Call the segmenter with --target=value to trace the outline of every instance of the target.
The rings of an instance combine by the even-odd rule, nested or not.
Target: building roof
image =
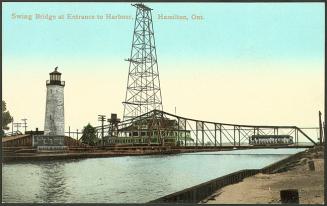
[[[29,136],[30,136],[29,133],[28,135],[24,135],[10,136],[2,137],[2,141],[3,143],[9,141],[22,138]]]
[[[128,131],[139,130],[138,127],[139,126],[143,126],[147,127],[140,130],[147,130],[150,128],[148,127],[153,127],[154,130],[158,128],[152,124],[158,124],[160,121],[160,128],[163,129],[177,129],[177,125],[178,125],[176,120],[172,120],[167,118],[157,118],[147,117],[139,120],[135,120],[131,125],[121,128],[120,131]]]
[[[55,71],[52,72],[48,74],[51,74],[49,75],[56,74],[61,75],[61,73],[57,71],[58,67],[57,68],[56,66]]]

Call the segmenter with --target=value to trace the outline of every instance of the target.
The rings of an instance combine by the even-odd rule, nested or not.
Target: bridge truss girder
[[[318,144],[313,140],[317,138],[312,138],[319,128],[310,128],[311,131],[303,129],[296,126],[285,126],[249,125],[231,124],[198,120],[182,117],[158,110],[154,110],[134,118],[123,121],[117,125],[115,130],[118,137],[123,137],[122,129],[130,126],[134,124],[142,118],[155,117],[157,123],[152,122],[154,126],[149,126],[148,130],[157,131],[159,135],[170,130],[161,125],[160,120],[164,118],[177,121],[177,129],[179,132],[177,137],[179,141],[183,142],[182,146],[194,146],[198,147],[211,146],[217,147],[230,146],[234,146],[236,147],[249,144],[249,140],[252,135],[291,135],[294,139],[294,145],[299,145],[300,141],[298,140],[308,140],[314,145]],[[107,136],[112,133],[112,126],[106,124],[104,127],[106,137]],[[186,137],[186,132],[189,132],[193,141],[187,140]],[[101,126],[95,128],[99,131],[97,136],[101,139]],[[165,140],[164,136],[160,135],[161,141],[164,145]],[[311,132],[310,137],[306,132]],[[181,135],[184,131],[185,135]]]

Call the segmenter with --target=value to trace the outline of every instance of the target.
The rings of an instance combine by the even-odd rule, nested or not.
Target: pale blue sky
[[[153,10],[154,28],[159,62],[170,61],[228,61],[237,59],[273,61],[316,60],[321,61],[324,55],[324,3],[318,3],[242,3],[176,3],[172,4],[166,3],[147,3]],[[3,3],[3,58],[14,57],[28,57],[32,60],[54,58],[60,62],[61,59],[86,57],[90,59],[103,57],[117,61],[121,61],[129,56],[132,38],[133,20],[108,21],[104,20],[62,20],[51,21],[45,20],[11,20],[12,13],[21,14],[33,14],[37,13],[59,15],[68,13],[85,15],[104,14],[108,13],[135,16],[135,8],[128,3]],[[158,14],[171,15],[177,14],[190,16],[195,14],[204,16],[204,21],[182,21],[158,20]]]
[[[324,3],[145,3],[152,8],[163,102],[165,111],[173,113],[176,106],[178,115],[203,120],[241,124],[317,126],[318,109],[323,112],[324,94],[324,15]],[[43,128],[44,120],[46,87],[45,82],[53,68],[58,66],[66,82],[65,91],[65,124],[73,129],[81,128],[89,122],[94,125],[98,124],[97,115],[115,113],[122,117],[128,69],[128,62],[124,61],[130,54],[134,20],[15,20],[11,19],[12,13],[21,14],[42,14],[59,15],[64,14],[93,15],[110,13],[114,15],[131,15],[134,19],[135,9],[128,3],[3,3],[2,23],[3,45],[3,97],[15,119],[28,118],[30,128]],[[205,20],[199,21],[158,20],[158,14],[169,15],[202,15]]]

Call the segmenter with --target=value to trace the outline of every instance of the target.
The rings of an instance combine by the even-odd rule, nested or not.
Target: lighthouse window
[[[50,114],[50,116],[50,121],[52,118]]]

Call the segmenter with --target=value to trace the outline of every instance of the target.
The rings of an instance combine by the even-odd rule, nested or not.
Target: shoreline
[[[58,160],[74,160],[78,159],[99,158],[106,158],[115,157],[134,156],[155,155],[162,155],[177,154],[180,152],[160,153],[156,152],[150,153],[127,153],[129,154],[123,153],[113,153],[103,152],[101,153],[90,152],[86,153],[68,153],[48,154],[39,154],[31,156],[4,156],[3,159],[3,163],[9,163],[37,161]]]
[[[221,191],[215,189],[217,188],[223,189],[228,187],[228,185],[239,182],[243,180],[250,179],[246,177],[251,177],[261,172],[266,173],[273,171],[274,173],[286,164],[290,169],[290,165],[297,161],[297,159],[301,158],[301,154],[306,153],[309,149],[301,152],[296,151],[297,153],[288,155],[289,156],[260,169],[251,169],[247,170],[239,171],[226,175],[222,177],[218,178],[219,180],[215,182],[209,181],[201,184],[202,186],[197,188],[195,191],[197,198],[195,203],[199,203],[205,198],[212,200],[215,195],[211,195],[218,191],[219,191],[221,195]],[[184,195],[180,195],[175,198],[179,203],[184,198],[188,198],[194,200],[186,196],[184,192]],[[139,155],[149,155],[149,153],[144,153],[142,154],[136,154]],[[157,202],[152,201],[149,203],[161,203]],[[313,155],[318,156],[317,152]],[[61,154],[62,157],[66,154]],[[206,198],[210,195],[211,198]],[[314,148],[310,150],[314,150],[317,148]],[[172,201],[168,201],[172,203],[174,200]],[[210,188],[211,191],[207,190]],[[229,203],[228,201],[224,203]],[[194,190],[191,192],[194,193]],[[205,196],[202,194],[205,193]],[[159,198],[163,200],[165,199]],[[276,152],[279,153],[281,152]],[[43,155],[46,156],[48,155]],[[236,185],[238,184],[233,184]]]
[[[213,204],[281,204],[279,190],[293,189],[297,189],[299,193],[299,198],[300,204],[324,204],[324,147],[316,147],[303,152],[295,159],[286,163],[282,166],[266,174],[264,173],[259,173],[253,176],[243,179],[243,181],[233,184],[228,185],[217,190],[211,195],[200,202],[200,203]],[[309,170],[307,162],[312,159],[314,161],[315,169],[314,171]]]
[[[2,163],[28,162],[35,161],[58,160],[71,160],[93,158],[107,158],[114,157],[133,156],[156,155],[169,155],[187,153],[209,152],[222,151],[234,151],[233,147],[213,148],[178,148],[157,148],[151,149],[151,147],[144,149],[134,147],[136,148],[115,148],[107,149],[94,148],[90,149],[82,148],[74,149],[63,151],[50,151],[38,152],[36,151],[28,153],[21,153],[7,154],[3,152],[2,157]],[[260,147],[252,148],[254,147],[246,147],[242,148],[238,148],[237,150],[260,149],[265,149]],[[296,147],[292,148],[288,147],[290,149],[302,148],[303,147]],[[286,147],[278,147],[277,149],[282,149]],[[303,148],[308,148],[307,146]],[[5,149],[4,147],[1,149]],[[82,149],[82,151],[78,150]]]
[[[130,150],[132,151],[126,150],[101,150],[95,151],[73,152],[62,152],[58,153],[52,152],[47,152],[22,155],[12,155],[14,156],[3,155],[2,162],[5,163],[28,162],[33,161],[61,160],[74,160],[78,159],[97,158],[106,158],[117,157],[134,156],[157,155],[169,155],[187,153],[203,152],[224,151],[229,151],[233,149],[225,149],[180,149],[158,150]]]
[[[273,173],[278,175],[295,167],[296,165],[303,164],[303,159],[307,159],[313,156],[316,157],[323,158],[323,150],[325,148],[320,146],[308,149],[294,154],[260,169],[254,169],[242,170],[223,176],[208,181],[170,194],[151,201],[148,203],[197,203],[220,204],[256,204],[260,203],[263,204],[272,203],[271,201],[251,202],[252,195],[249,200],[248,196],[251,186],[243,190],[243,193],[239,192],[243,188],[233,188],[223,194],[225,198],[220,202],[215,201],[217,197],[222,197],[222,192],[226,188],[233,186],[242,184],[246,180],[252,178],[257,175],[269,175]],[[320,189],[320,194],[317,196],[323,197],[323,170],[321,171],[323,161],[317,164],[317,168],[320,173],[319,180],[322,186]],[[239,198],[232,197],[230,194],[239,194]],[[258,194],[252,192],[254,196]],[[303,165],[307,168],[309,165]],[[260,187],[259,192],[263,189]],[[298,174],[302,175],[302,171]],[[291,187],[294,182],[291,182]],[[265,193],[263,197],[267,196]]]

